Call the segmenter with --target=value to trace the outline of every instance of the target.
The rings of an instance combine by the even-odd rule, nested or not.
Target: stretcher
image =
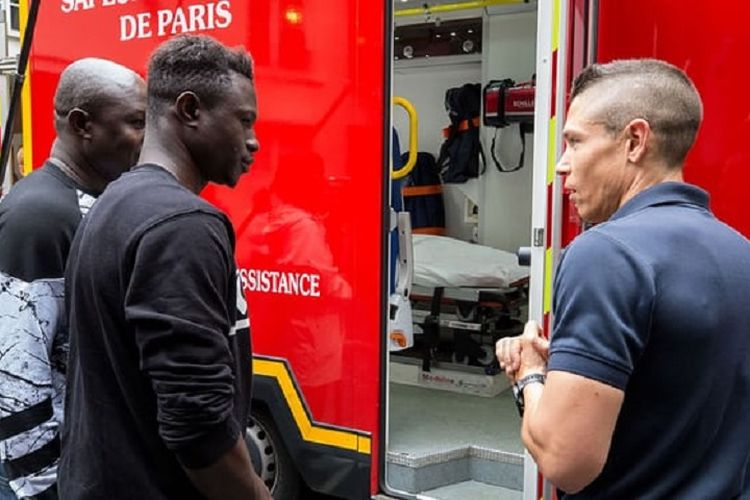
[[[527,268],[518,265],[516,254],[490,247],[441,236],[413,235],[413,249],[414,269],[412,289],[410,295],[415,331],[426,334],[420,343],[424,370],[429,372],[431,361],[435,360],[441,331],[451,333],[451,361],[465,364],[469,362],[490,367],[494,364],[494,342],[504,336],[517,334],[523,323],[522,310],[526,303],[529,277]]]

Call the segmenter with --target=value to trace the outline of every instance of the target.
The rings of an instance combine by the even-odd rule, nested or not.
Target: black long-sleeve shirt
[[[249,334],[245,303],[237,284],[232,226],[222,213],[180,185],[171,174],[157,166],[146,164],[126,174],[107,188],[78,230],[71,251],[66,277],[71,339],[66,408],[59,485],[62,498],[182,499],[201,498],[180,465],[190,468],[207,467],[233,446],[247,419],[251,376]]]
[[[62,408],[67,347],[63,293],[64,289],[63,277],[65,264],[76,227],[94,202],[95,193],[86,191],[52,163],[48,162],[12,188],[0,203],[0,456],[12,488],[19,498],[56,499],[56,480],[60,447],[59,428],[63,412]]]

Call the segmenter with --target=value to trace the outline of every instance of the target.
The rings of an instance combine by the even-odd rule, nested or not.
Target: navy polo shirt
[[[564,498],[733,498],[750,489],[744,475],[750,453],[750,245],[742,235],[716,219],[708,209],[708,194],[696,187],[683,183],[669,182],[650,187],[627,202],[607,221],[579,235],[563,254],[555,280],[554,306],[555,322],[548,368],[578,374],[625,391],[625,399],[615,427],[608,459],[600,476],[581,492]]]

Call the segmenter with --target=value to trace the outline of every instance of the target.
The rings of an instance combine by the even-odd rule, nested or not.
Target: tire
[[[246,427],[245,440],[255,471],[265,483],[275,500],[298,500],[301,486],[301,479],[292,460],[285,447],[282,439],[271,417],[267,412],[261,410],[253,412]]]

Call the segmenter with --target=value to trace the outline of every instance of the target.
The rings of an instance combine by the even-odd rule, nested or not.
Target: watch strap
[[[520,416],[523,417],[525,406],[523,391],[526,386],[532,383],[539,383],[544,384],[546,380],[546,375],[541,373],[534,373],[525,376],[514,383],[512,389],[514,400]]]

